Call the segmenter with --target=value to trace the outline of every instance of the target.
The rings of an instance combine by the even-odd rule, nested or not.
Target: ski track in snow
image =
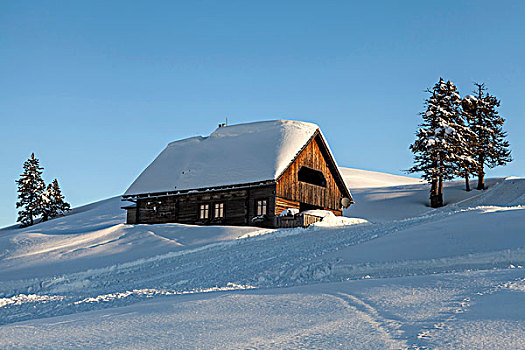
[[[513,192],[515,181],[503,181],[488,191],[444,208],[431,210],[420,216],[383,223],[374,223],[338,228],[285,229],[265,232],[261,235],[246,235],[241,239],[219,242],[192,249],[183,250],[121,264],[53,277],[27,280],[14,280],[3,283],[0,290],[4,298],[0,298],[0,324],[128,305],[145,300],[186,294],[298,286],[326,282],[411,276],[491,270],[522,269],[525,264],[525,250],[518,248],[441,258],[366,264],[345,264],[337,259],[326,259],[325,254],[377,239],[412,227],[472,212],[482,213],[515,210],[524,210],[525,195]],[[356,295],[340,292],[328,293],[369,324],[395,347],[418,349],[433,348],[433,335],[445,329],[476,300],[503,290],[525,291],[525,278],[516,278],[502,282],[480,286],[475,293],[458,293],[452,303],[431,323],[405,327],[402,322],[386,312],[382,312],[370,301]]]

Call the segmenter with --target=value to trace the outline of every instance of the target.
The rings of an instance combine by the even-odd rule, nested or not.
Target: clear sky
[[[399,174],[411,165],[412,157],[408,149],[420,120],[426,90],[441,77],[454,81],[463,95],[470,93],[474,82],[486,82],[490,92],[502,99],[501,114],[508,119],[506,125],[515,162],[488,172],[490,176],[525,175],[525,152],[523,106],[525,87],[525,1],[155,1],[6,1],[0,3],[0,226],[15,223],[16,181],[26,158],[34,151],[45,169],[44,178],[48,182],[57,176],[67,199],[75,206],[121,194],[169,141],[196,135],[207,135],[227,117],[230,123],[285,118],[315,122],[320,125],[340,165]]]

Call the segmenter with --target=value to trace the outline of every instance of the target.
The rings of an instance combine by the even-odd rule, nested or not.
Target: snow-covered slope
[[[82,208],[65,217],[24,229],[8,228],[0,230],[0,328],[0,347],[68,347],[99,348],[110,344],[114,347],[241,348],[259,347],[268,348],[525,348],[525,233],[525,179],[490,179],[488,191],[464,192],[462,182],[448,183],[445,189],[446,208],[434,209],[427,207],[428,184],[400,184],[401,179],[375,173],[387,187],[351,187],[356,203],[344,214],[367,219],[366,224],[335,227],[312,227],[305,229],[262,230],[251,227],[197,227],[185,225],[125,225],[119,199],[110,199]]]
[[[382,187],[366,188],[359,188],[352,190],[352,194],[356,203],[347,210],[345,212],[347,216],[360,217],[376,223],[383,222],[388,222],[392,220],[401,220],[426,214],[434,211],[429,206],[429,184],[419,184],[417,185],[409,185]],[[482,193],[478,191],[465,192],[463,182],[451,182],[444,185],[444,199],[447,206],[453,205],[469,199],[470,197],[474,201],[481,196],[485,198],[493,191]],[[500,177],[499,179],[489,179],[485,182],[489,188],[494,185],[503,181]]]
[[[15,277],[31,278],[68,273],[132,261],[165,253],[184,250],[222,241],[235,239],[246,234],[260,235],[270,230],[252,227],[196,226],[177,224],[151,225],[125,225],[125,212],[120,208],[123,204],[119,196],[73,210],[69,215],[26,228],[9,227],[0,230],[0,282]]]
[[[338,167],[347,185],[351,190],[355,189],[366,188],[385,187],[425,183],[422,180],[410,177],[371,171],[344,167]]]

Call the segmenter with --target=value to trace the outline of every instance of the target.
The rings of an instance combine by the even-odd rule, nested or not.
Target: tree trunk
[[[485,189],[484,180],[484,174],[485,176],[484,169],[484,158],[482,154],[480,154],[479,157],[479,169],[478,179],[477,190],[483,190]]]
[[[441,206],[443,201],[442,198],[442,194],[439,193],[439,185],[438,178],[433,178],[431,182],[430,200],[430,204],[432,208],[437,208]]]
[[[432,179],[432,187],[434,190],[433,195],[431,195],[431,207],[434,208],[442,207],[443,205],[443,177],[444,176],[440,175]],[[443,163],[440,159],[442,158],[440,157],[439,156],[437,163],[438,167],[437,168],[441,170],[442,168],[443,170]]]
[[[483,190],[485,189],[484,180],[484,175],[486,175],[482,172],[483,173],[480,173],[478,177],[478,181],[477,190]]]
[[[439,176],[438,191],[438,199],[439,207],[441,207],[444,205],[443,200],[443,176]]]
[[[465,172],[465,181],[466,191],[468,192],[470,191],[470,187],[469,174],[468,172]]]

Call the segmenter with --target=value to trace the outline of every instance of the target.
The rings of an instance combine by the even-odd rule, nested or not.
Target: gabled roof
[[[148,194],[171,193],[181,191],[199,190],[220,187],[262,183],[278,180],[285,171],[314,137],[319,136],[327,154],[327,160],[334,170],[336,180],[340,185],[343,194],[352,198],[338,170],[337,165],[317,125],[305,122],[288,120],[274,120],[234,125],[218,128],[208,137],[199,136],[171,142],[128,188],[124,196]]]
[[[300,151],[297,155],[296,158],[313,139],[316,138],[319,140],[319,145],[330,170],[335,181],[344,197],[348,197],[350,199],[351,203],[355,203],[348,187],[342,175],[330,149],[320,129],[317,129],[311,139]],[[294,158],[287,168],[296,160]],[[283,173],[287,170],[285,169]]]
[[[278,178],[318,130],[318,126],[311,123],[287,120],[273,120],[228,126],[216,129],[209,137],[198,136],[170,143],[159,155],[139,176],[125,192],[124,196],[153,193],[180,191],[270,181]]]

